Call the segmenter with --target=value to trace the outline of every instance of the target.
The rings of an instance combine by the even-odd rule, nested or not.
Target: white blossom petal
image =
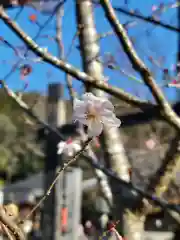
[[[84,105],[84,102],[80,100],[77,98],[75,98],[73,102],[73,108],[80,107],[78,106]]]
[[[110,111],[114,111],[114,106],[113,105],[109,100],[105,99],[102,104],[102,108],[105,109],[109,110]]]
[[[72,157],[74,153],[73,148],[74,147],[71,146],[67,147],[65,153],[66,155],[71,157],[71,155]]]
[[[97,121],[89,121],[88,128],[88,136],[91,137],[99,136],[101,133],[103,128],[103,124],[99,121],[95,120]]]
[[[86,109],[86,105],[87,105],[85,102],[78,99],[75,99],[73,105],[73,111],[76,113],[81,115],[85,113]]]
[[[104,108],[110,110],[110,111],[114,111],[114,107],[112,103],[107,99],[106,98],[98,97],[94,95],[90,92],[91,93],[85,93],[82,97],[83,101],[88,102],[94,103],[92,104],[99,108],[100,107],[104,109]]]
[[[96,96],[90,92],[85,93],[82,97],[82,99],[85,103],[86,101],[86,104],[92,104],[94,107],[99,108],[102,106],[102,102],[105,101],[101,98]]]
[[[86,116],[82,117],[84,116],[73,115],[73,120],[74,122],[78,121],[78,122],[82,123],[82,124],[87,126],[88,124],[88,120],[84,117]]]
[[[81,147],[78,143],[74,143],[74,147],[75,151],[80,151]]]
[[[101,109],[101,113],[100,111],[101,116],[104,116],[108,118],[111,118],[114,113],[111,111],[107,109]]]
[[[62,141],[59,143],[58,143],[57,147],[58,149],[57,154],[62,154],[63,150],[64,151],[66,144],[66,142]]]
[[[74,121],[78,121],[84,124],[87,124],[83,121],[87,120],[85,119],[86,115],[85,117],[86,107],[86,103],[78,99],[76,99],[74,100],[73,111],[73,119]]]
[[[100,118],[102,118],[102,122],[109,127],[119,127],[121,124],[120,118],[119,120],[115,115],[116,114],[111,113],[111,115],[105,115]]]
[[[94,93],[88,92],[84,94],[83,93],[82,100],[85,101],[97,101],[100,99],[93,94]]]

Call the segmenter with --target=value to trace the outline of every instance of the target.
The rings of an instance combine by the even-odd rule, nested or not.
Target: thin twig
[[[119,7],[113,7],[116,12],[119,12],[132,17],[145,21],[157,26],[157,25],[167,29],[175,32],[180,33],[180,29],[179,28],[165,23],[161,21],[157,20],[150,16],[148,17],[146,17],[142,15],[140,15],[134,11],[130,11],[123,9],[125,8]]]
[[[64,0],[60,2],[56,7],[48,19],[42,24],[44,25],[41,25],[39,30],[33,39],[35,41],[37,40],[43,30],[51,20],[56,12],[58,8],[59,8],[64,5],[67,0]],[[10,70],[3,79],[7,80],[20,64],[21,64],[22,60],[23,59],[21,59],[17,61],[13,67],[14,68]],[[25,57],[27,57],[29,50],[29,48],[27,48],[24,54]],[[15,18],[14,21],[16,20]]]
[[[150,71],[145,64],[140,58],[136,52],[128,36],[126,31],[123,26],[119,21],[111,4],[109,0],[100,0],[102,6],[111,26],[115,32],[118,38],[134,69],[139,72],[139,73],[147,86],[154,97],[156,101],[159,106],[161,111],[167,121],[168,120],[179,132],[180,130],[180,119],[173,110],[168,102],[164,96],[163,92],[161,90],[156,83]]]
[[[175,174],[173,174],[179,164],[180,160],[180,140],[179,133],[178,133],[170,144],[169,148],[166,154],[165,158],[162,163],[162,164],[158,170],[157,170],[156,174],[152,176],[152,179],[150,179],[150,182],[146,190],[150,192],[155,192],[155,193],[158,197],[162,197],[162,194],[167,190],[170,183],[174,175]]]
[[[84,83],[88,83],[94,87],[103,90],[108,93],[132,105],[142,108],[149,108],[155,105],[146,102],[148,101],[143,101],[138,98],[133,96],[118,88],[117,87],[109,86],[102,81],[98,81],[99,79],[94,78],[74,67],[68,63],[63,61],[59,59],[47,52],[46,52],[35,43],[16,23],[12,21],[2,8],[0,8],[0,16],[4,23],[16,33],[29,47],[33,51],[45,61],[58,68],[63,70]],[[156,99],[163,111],[161,114],[165,116],[165,120],[167,121],[179,130],[180,128],[180,120],[171,108],[165,99],[161,91],[157,86],[148,70],[145,68],[143,63],[143,69],[139,63],[139,57],[137,63],[136,59],[137,55],[134,55],[135,52],[133,48],[131,48],[131,43],[128,38],[125,31],[119,23],[115,22],[116,30],[119,35],[119,25],[120,27],[120,33],[125,37],[124,39],[120,37],[125,49],[128,48],[128,49],[127,53],[133,63],[134,67],[139,70],[148,87],[153,89],[152,91]],[[111,14],[110,19],[111,21]],[[130,50],[129,48],[130,43]]]
[[[30,49],[39,56],[46,62],[47,62],[71,75],[84,83],[88,83],[95,87],[115,96],[135,106],[140,107],[149,107],[153,105],[145,101],[140,100],[139,98],[135,97],[132,95],[127,93],[121,89],[117,88],[118,87],[109,86],[105,83],[94,78],[74,67],[70,64],[61,60],[47,52],[46,52],[40,47],[13,21],[12,21],[2,8],[0,8],[0,16],[1,18],[8,27],[19,36],[21,40],[27,44]]]
[[[152,201],[154,204],[160,207],[164,210],[166,211],[171,210],[180,214],[180,210],[178,206],[176,205],[169,204],[167,201],[163,200],[162,200],[157,197],[156,196],[144,191],[144,190],[136,186],[131,182],[129,182],[125,181],[117,176],[116,177],[116,173],[95,162],[88,156],[84,154],[83,153],[83,157],[94,167],[103,171],[106,175],[110,177],[114,180],[118,182],[121,186],[127,187],[128,189],[136,191],[142,197]]]
[[[62,167],[58,170],[55,178],[43,196],[34,207],[28,214],[25,218],[25,219],[19,222],[19,224],[23,224],[25,220],[27,220],[36,210],[44,201],[46,198],[47,197],[50,195],[51,191],[54,187],[56,183],[59,178],[61,173],[65,170],[73,163],[74,163],[81,154],[85,151],[87,146],[90,144],[93,139],[92,138],[88,138],[86,142],[85,141],[80,151],[77,152],[74,156],[75,157],[73,157],[67,161],[68,162],[63,163]]]
[[[62,8],[58,9],[56,16],[56,39],[58,47],[60,53],[59,55],[62,60],[66,61],[68,56],[71,53],[69,52],[65,57],[64,48],[64,47],[62,39],[62,18],[64,13],[64,9],[61,7]],[[75,97],[75,93],[72,86],[72,77],[68,74],[66,74],[66,81],[69,92],[71,99],[72,105],[73,107],[73,102]],[[73,40],[71,45],[72,46],[74,41]],[[70,50],[71,52],[71,47]],[[76,38],[76,35],[75,36]]]

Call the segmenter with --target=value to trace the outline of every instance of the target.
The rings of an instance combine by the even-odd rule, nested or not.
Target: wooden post
[[[61,218],[60,214],[61,210],[61,198],[62,200],[61,191],[61,176],[50,194],[46,199],[44,203],[43,211],[42,232],[42,240],[60,240],[61,236],[60,226],[61,222]],[[55,128],[65,124],[66,120],[66,112],[65,105],[63,99],[63,85],[55,83],[49,85],[48,93],[47,112],[47,117],[49,125]],[[61,156],[57,154],[57,145],[60,141],[59,137],[55,133],[49,132],[47,136],[46,145],[45,171],[45,192],[53,181],[55,177],[57,170],[61,164],[62,160]]]

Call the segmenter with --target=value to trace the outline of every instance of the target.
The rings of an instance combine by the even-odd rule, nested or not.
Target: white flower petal
[[[87,103],[85,104],[92,104],[95,108],[95,106],[97,107],[101,107],[102,105],[102,98],[95,96],[93,93],[89,92],[87,93],[86,93],[82,96],[82,100],[85,102]]]
[[[103,124],[99,121],[89,121],[88,128],[88,136],[91,137],[99,136],[101,133],[103,128]]]
[[[107,99],[106,98],[98,97],[94,95],[91,93],[85,93],[82,97],[83,101],[88,102],[94,103],[92,104],[98,108],[101,108],[111,110],[109,111],[114,111],[114,107],[112,103]]]
[[[105,115],[100,118],[102,118],[102,122],[107,126],[112,127],[119,127],[121,124],[120,118],[119,120],[115,115],[115,114],[112,113],[111,115]]]
[[[86,124],[86,118],[85,114],[86,110],[86,103],[77,99],[74,100],[73,111],[73,119],[74,121],[78,121],[84,124]]]
[[[101,116],[104,116],[108,118],[110,118],[115,114],[113,112],[107,109],[101,109],[101,113],[100,111]]]
[[[81,147],[78,143],[74,143],[74,147],[75,151],[80,151]]]
[[[69,156],[73,156],[74,152],[72,147],[68,147],[65,152],[66,155]]]
[[[85,117],[81,116],[73,115],[73,121],[77,122],[75,121],[77,121],[81,123],[82,123],[82,124],[87,126],[88,125],[88,121]]]
[[[82,100],[85,101],[94,101],[98,100],[98,96],[97,98],[93,93],[89,92],[86,93],[82,95]]]
[[[62,141],[59,143],[58,143],[57,147],[58,149],[57,154],[62,154],[63,150],[64,151],[66,144],[66,142]]]
[[[105,109],[109,110],[110,111],[114,111],[114,106],[113,105],[109,100],[105,99],[102,104],[102,108]]]
[[[73,108],[80,107],[83,105],[84,105],[84,101],[78,100],[80,99],[75,98],[73,102]]]
[[[86,110],[86,105],[88,105],[84,102],[78,99],[76,99],[74,100],[73,109],[74,113],[76,113],[80,115],[83,115],[84,114]]]

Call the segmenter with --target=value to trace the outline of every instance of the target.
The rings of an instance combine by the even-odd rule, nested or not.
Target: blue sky
[[[148,24],[141,21],[138,21],[136,26],[129,29],[130,36],[134,37],[137,51],[140,56],[155,73],[156,80],[160,85],[162,82],[162,75],[156,66],[152,68],[152,64],[150,64],[147,57],[150,56],[157,60],[162,57],[166,58],[163,64],[163,68],[171,68],[172,64],[176,63],[177,45],[177,34],[165,29]],[[28,60],[29,61],[22,61],[21,64],[29,63],[33,69],[32,73],[26,78],[30,85],[26,91],[39,91],[45,95],[47,88],[47,84],[51,82],[61,82],[65,84],[65,74],[61,71],[45,63],[34,63]],[[124,90],[148,100],[153,100],[147,89],[143,85],[129,79],[118,72],[113,72],[107,69],[104,69],[105,76],[109,76],[109,83],[124,89]],[[103,56],[110,52],[115,58],[120,68],[129,73],[135,74],[132,70],[129,62],[122,50],[120,45],[115,36],[111,36],[104,39],[100,42],[102,56]],[[67,0],[65,7],[65,14],[63,20],[63,37],[65,52],[67,53],[72,41],[74,35],[76,31],[76,20],[75,15],[74,0]],[[19,15],[17,21],[23,30],[33,38],[37,33],[39,28],[28,20],[31,14],[36,14],[39,23],[43,24],[50,16],[48,15],[40,14],[35,10],[31,8],[25,8]],[[5,78],[12,68],[12,65],[18,61],[18,58],[11,49],[4,46],[4,44],[0,44],[0,57],[1,65],[0,78]],[[48,38],[42,36],[47,35],[50,37],[55,37],[55,17],[44,29],[37,40],[37,43],[42,47],[48,47],[48,50],[53,54],[58,55],[56,43]],[[150,15],[152,12],[152,5],[157,5],[161,2],[166,3],[171,3],[174,1],[166,0],[161,1],[157,0],[129,0],[129,7],[133,9],[138,9],[143,15]],[[95,12],[97,32],[104,33],[112,29],[105,18],[101,8],[96,8]],[[15,46],[23,46],[24,44],[0,21],[1,36],[6,40]],[[23,88],[24,82],[20,78],[20,74],[18,68],[6,79],[8,86],[15,90]],[[76,46],[79,44],[77,38],[68,60],[72,64],[81,69],[81,60],[79,52]],[[170,9],[164,12],[161,19],[167,23],[177,25],[177,20],[176,9]],[[165,92],[170,101],[176,101],[178,94],[177,90],[173,89],[166,89]],[[12,18],[16,18],[19,9],[14,10],[9,10],[8,13]],[[122,23],[132,19],[121,14],[117,14]],[[123,2],[124,1],[114,0],[112,2],[114,6],[125,6]],[[81,84],[77,81],[73,79],[74,86],[79,92],[81,88]],[[30,58],[35,58],[34,54],[30,53]],[[150,35],[147,35],[147,31],[149,31]],[[139,77],[137,73],[135,77]]]

